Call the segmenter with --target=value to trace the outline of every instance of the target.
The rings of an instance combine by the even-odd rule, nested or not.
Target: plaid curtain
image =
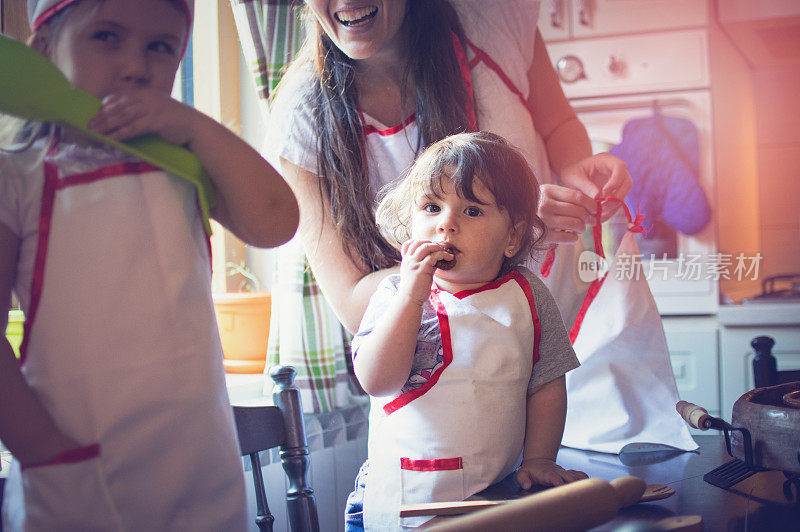
[[[303,3],[299,0],[231,0],[234,17],[244,57],[252,75],[259,98],[266,102],[271,92],[277,84],[286,66],[293,58],[302,43],[303,35],[300,13]]]
[[[354,395],[361,391],[348,370],[350,359],[350,336],[343,328],[322,295],[309,267],[301,245],[296,239],[289,243],[275,250],[272,289],[272,305],[269,342],[267,348],[267,371],[274,364],[291,365],[298,371],[294,382],[300,390],[303,407],[306,413],[323,413],[350,404]],[[231,0],[234,15],[245,59],[250,68],[254,85],[266,116],[269,96],[302,43],[303,35],[299,14],[303,2],[288,0]],[[272,380],[265,378],[265,394],[271,394]]]

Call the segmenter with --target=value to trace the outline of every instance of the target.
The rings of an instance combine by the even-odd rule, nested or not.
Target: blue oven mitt
[[[611,148],[609,152],[626,162],[633,181],[633,186],[625,201],[632,212],[638,210],[645,214],[644,227],[652,226],[656,220],[662,220],[677,231],[689,235],[696,234],[704,228],[711,218],[711,208],[699,180],[699,150],[697,129],[691,121],[683,118],[665,116],[657,111],[653,116],[629,120],[624,126],[621,143]]]

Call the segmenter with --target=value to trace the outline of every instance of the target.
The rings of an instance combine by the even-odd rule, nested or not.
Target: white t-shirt
[[[23,309],[29,308],[32,278],[38,239],[39,216],[41,208],[41,198],[44,181],[44,172],[41,164],[43,141],[39,141],[28,150],[15,154],[0,153],[0,222],[19,238],[20,244],[13,287]]]
[[[550,174],[543,145],[533,126],[532,119],[517,95],[510,91],[505,81],[483,61],[475,57],[482,52],[491,59],[526,100],[529,96],[530,90],[527,74],[533,59],[534,41],[539,8],[538,1],[522,0],[460,0],[453,2],[467,38],[480,51],[467,47],[468,62],[479,61],[471,70],[479,129],[492,131],[505,137],[513,144],[521,149],[536,171],[539,182],[549,182]],[[296,68],[284,78],[282,87],[272,105],[263,151],[268,160],[278,167],[282,158],[312,173],[317,173],[316,130],[309,97],[313,74],[311,65],[306,64]],[[416,122],[412,120],[390,127],[365,115],[369,178],[373,192],[403,176],[418,154],[420,140]]]

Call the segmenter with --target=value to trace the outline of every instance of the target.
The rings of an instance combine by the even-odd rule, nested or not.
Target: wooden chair
[[[319,532],[319,526],[317,510],[313,490],[309,487],[306,476],[308,468],[308,450],[299,391],[293,384],[296,372],[292,366],[275,366],[269,373],[277,386],[273,393],[274,406],[234,406],[233,410],[242,456],[250,456],[257,506],[256,524],[260,531],[272,531],[274,519],[269,510],[259,456],[259,452],[280,446],[280,455],[283,468],[289,480],[286,496],[290,527],[293,532]]]

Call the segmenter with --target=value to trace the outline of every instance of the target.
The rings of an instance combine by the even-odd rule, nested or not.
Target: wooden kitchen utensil
[[[550,489],[481,511],[448,520],[431,528],[434,532],[484,532],[488,530],[527,530],[532,532],[557,530],[562,532],[583,531],[611,520],[618,512],[618,503],[615,488],[608,482],[599,478],[590,478]]]
[[[208,221],[209,210],[214,204],[214,195],[209,178],[199,161],[189,150],[167,142],[155,135],[146,135],[124,142],[119,142],[98,133],[87,126],[88,122],[100,110],[100,101],[93,96],[71,85],[61,72],[48,58],[24,44],[6,36],[0,35],[0,111],[31,120],[62,123],[79,130],[89,137],[117,148],[192,182],[197,188],[199,202],[207,232],[211,233]]]
[[[611,481],[610,483],[615,490],[618,508],[626,507],[634,504],[653,501],[667,498],[675,493],[675,489],[663,484],[645,484],[642,479],[632,476],[626,476]],[[446,516],[463,514],[513,502],[509,500],[469,500],[465,501],[440,502],[400,505],[400,517],[428,516]]]
[[[644,492],[638,502],[642,503],[665,499],[675,494],[676,490],[673,488],[664,484],[648,484]]]
[[[703,532],[703,523],[702,516],[698,515],[689,515],[687,516],[676,516],[662,519],[653,523],[657,530],[661,530],[667,532]]]

